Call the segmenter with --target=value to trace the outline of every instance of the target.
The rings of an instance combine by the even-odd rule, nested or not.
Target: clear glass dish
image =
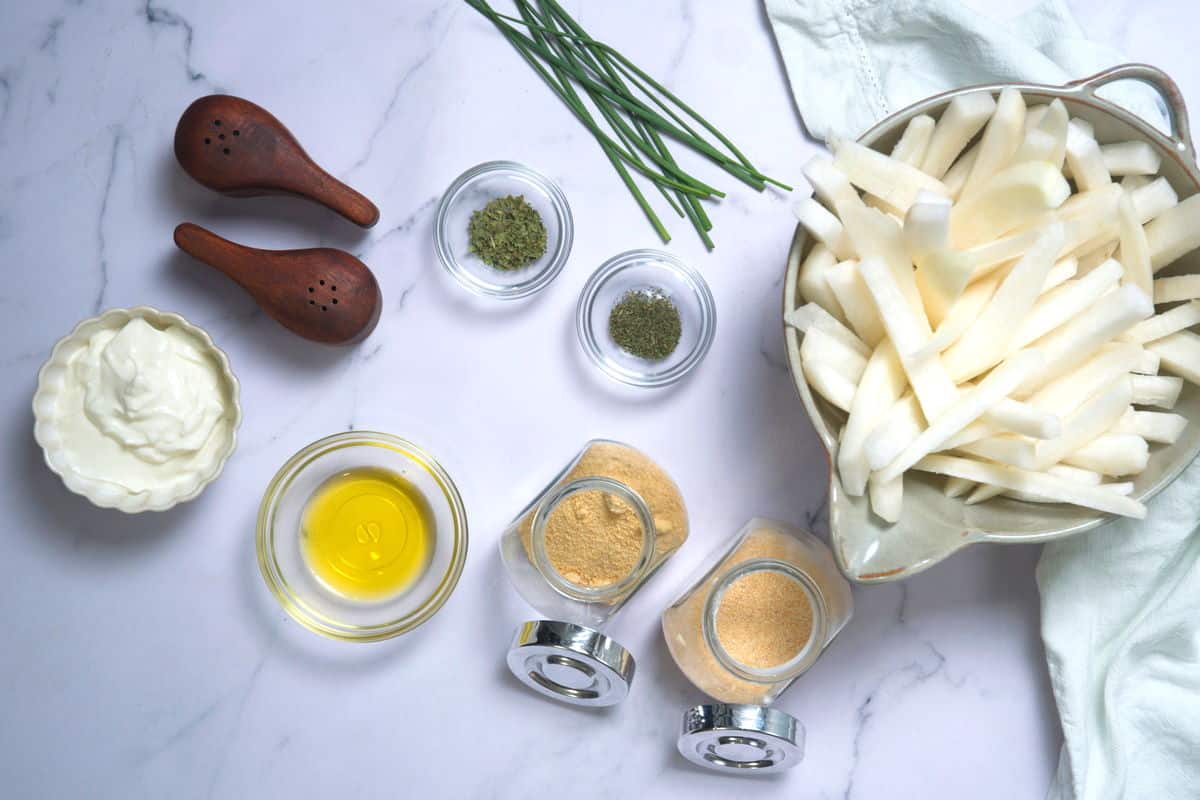
[[[264,580],[281,605],[295,620],[314,632],[346,641],[378,641],[406,633],[428,620],[446,601],[457,584],[465,562],[468,540],[465,508],[454,482],[434,458],[409,441],[382,432],[351,431],[323,438],[298,451],[279,470],[265,491],[257,521],[257,556]],[[416,487],[428,502],[433,523],[433,551],[428,567],[405,592],[376,601],[351,600],[329,589],[308,569],[301,547],[301,518],[312,493],[330,478],[352,468],[380,467],[399,474]]]
[[[559,274],[569,255],[573,239],[573,221],[567,200],[559,187],[542,174],[524,165],[509,161],[494,161],[475,166],[457,178],[442,197],[435,218],[435,244],[438,257],[447,271],[463,286],[480,295],[507,300],[526,297],[545,287]],[[509,271],[493,268],[470,252],[468,230],[471,215],[492,200],[509,195],[520,195],[538,212],[547,230],[547,247],[543,256],[528,266]]]
[[[630,385],[645,387],[664,386],[679,380],[704,358],[713,340],[716,323],[715,303],[709,287],[697,271],[669,253],[648,249],[627,251],[605,262],[591,277],[583,289],[577,308],[577,331],[584,351],[595,364],[612,378]],[[640,358],[620,348],[608,333],[608,321],[611,310],[629,292],[655,292],[668,298],[680,312],[682,331],[678,346],[667,358],[655,361]]]

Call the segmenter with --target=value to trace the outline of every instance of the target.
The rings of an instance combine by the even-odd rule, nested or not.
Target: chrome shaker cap
[[[764,706],[733,704],[696,705],[684,714],[681,731],[677,744],[680,753],[694,764],[719,771],[749,773],[767,773],[780,771],[794,767],[803,759],[804,743],[804,729],[798,720],[782,711]]]
[[[508,666],[519,680],[533,690],[548,697],[574,705],[600,707],[618,704],[627,696],[635,671],[635,663],[631,654],[616,641],[591,628],[563,621],[537,620],[523,623],[515,634],[507,656]]]

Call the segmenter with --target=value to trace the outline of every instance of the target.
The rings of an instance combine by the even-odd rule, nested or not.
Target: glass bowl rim
[[[256,524],[256,550],[260,573],[274,597],[291,617],[309,630],[338,640],[361,642],[380,641],[404,634],[418,627],[437,613],[453,593],[464,569],[469,542],[466,510],[457,486],[441,464],[424,449],[407,439],[377,431],[353,430],[325,436],[308,444],[289,457],[273,476],[262,498]],[[400,618],[375,625],[335,625],[320,617],[314,616],[290,589],[275,560],[272,527],[277,506],[296,476],[326,455],[347,446],[382,446],[409,458],[427,471],[444,494],[454,524],[452,534],[453,550],[446,570],[433,592],[413,611]]]
[[[704,359],[715,337],[716,319],[715,301],[710,288],[699,272],[681,259],[668,252],[650,248],[628,250],[607,260],[590,276],[582,291],[577,305],[576,322],[577,333],[584,351],[595,365],[612,378],[628,385],[649,388],[666,386],[678,381]],[[656,266],[671,272],[691,286],[697,296],[701,328],[695,346],[676,366],[661,374],[650,376],[623,369],[609,363],[603,354],[589,323],[595,310],[595,303],[600,290],[610,278],[638,261],[654,261]]]
[[[442,195],[436,211],[434,229],[435,247],[439,260],[446,271],[461,285],[479,295],[504,300],[513,300],[527,297],[543,289],[555,279],[565,265],[572,249],[574,230],[572,213],[566,197],[559,185],[539,171],[521,163],[508,160],[497,160],[482,163],[470,168],[457,177]],[[446,228],[449,210],[464,187],[478,178],[493,173],[514,173],[536,183],[549,197],[559,225],[559,241],[549,263],[526,280],[503,287],[482,281],[469,272],[454,255],[449,243]]]

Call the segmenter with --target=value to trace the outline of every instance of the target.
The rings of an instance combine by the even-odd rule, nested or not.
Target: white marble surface
[[[1036,548],[975,548],[902,585],[857,589],[858,616],[819,664],[779,702],[808,728],[806,762],[779,780],[728,779],[694,770],[673,751],[680,710],[703,697],[678,674],[661,643],[656,616],[704,556],[753,514],[819,524],[826,467],[782,364],[777,295],[792,224],[785,196],[755,194],[720,175],[731,196],[714,213],[718,250],[709,256],[679,220],[672,249],[704,270],[718,299],[720,325],[712,353],[691,380],[663,393],[621,391],[583,362],[571,328],[575,298],[592,268],[617,251],[658,244],[597,148],[482,18],[458,2],[58,2],[0,1],[0,231],[4,446],[1,483],[4,635],[0,650],[0,795],[7,797],[524,797],[561,788],[565,796],[1041,797],[1055,766],[1060,736],[1037,633]],[[469,508],[473,548],[457,594],[432,622],[409,637],[364,647],[326,641],[299,628],[270,599],[254,564],[253,522],[261,491],[280,462],[310,440],[346,428],[380,428],[424,442],[455,475]],[[611,630],[639,656],[639,676],[627,704],[606,714],[561,707],[535,697],[509,677],[500,659],[514,624],[531,615],[504,578],[495,545],[502,526],[583,441],[597,434],[627,440],[657,456],[680,481],[694,517],[694,539],[627,608]],[[221,479],[186,507],[132,518],[97,510],[67,492],[39,461],[28,404],[37,368],[58,336],[100,308],[147,303],[180,312],[212,332],[243,382],[241,444]],[[722,125],[766,171],[794,180],[814,145],[803,140],[758,2],[570,2],[593,32],[617,43]],[[526,161],[558,179],[573,205],[578,232],[570,264],[548,291],[520,306],[478,303],[445,276],[432,253],[431,222],[438,195],[465,167],[498,157]],[[205,191],[181,173],[169,151],[176,118],[191,99],[221,89],[270,106],[327,167],[378,201],[383,219],[366,235],[322,210],[291,199],[228,200]],[[377,270],[387,303],[380,327],[354,351],[314,348],[267,320],[233,284],[173,250],[170,230],[185,219],[262,247],[344,246]],[[1200,107],[1200,64],[1193,40],[1199,17],[1190,1],[1077,3],[1087,33],[1174,72],[1195,108]]]

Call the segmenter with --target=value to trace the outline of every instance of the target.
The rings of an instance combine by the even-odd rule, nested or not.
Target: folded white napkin
[[[1037,574],[1042,600],[1043,640],[1065,740],[1049,800],[1116,798],[1159,800],[1200,797],[1200,536],[1192,535],[1200,518],[1200,461],[1151,503],[1146,521],[1118,521],[1101,530],[1046,545]],[[1119,54],[1086,40],[1062,0],[1044,0],[1007,20],[982,15],[952,0],[764,0],[798,105],[810,135],[855,137],[888,114],[932,94],[970,84],[1015,81],[1061,84],[1123,61]],[[1157,98],[1138,87],[1114,86],[1108,96],[1161,126],[1165,115]]]

